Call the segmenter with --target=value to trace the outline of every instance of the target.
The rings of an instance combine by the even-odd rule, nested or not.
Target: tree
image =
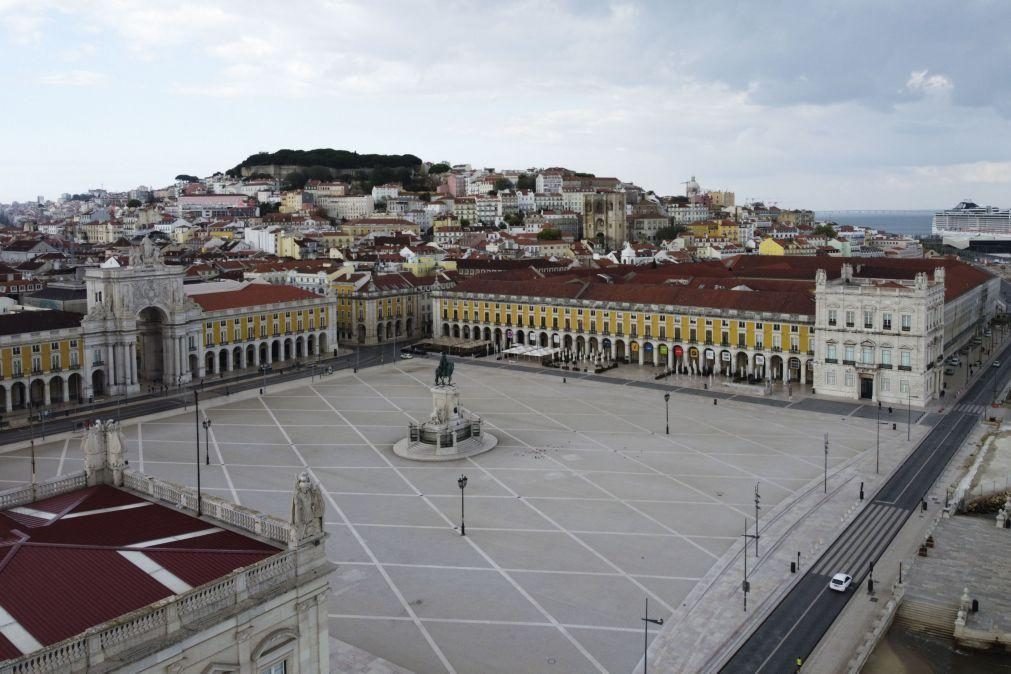
[[[253,180],[271,180],[274,178],[271,174],[263,172],[256,172],[251,174],[248,179]]]
[[[518,190],[536,190],[536,177],[531,174],[521,174],[518,178],[516,188]]]
[[[469,219],[467,218],[460,218],[459,224],[460,222],[461,227],[467,227],[471,224]]]
[[[513,190],[513,186],[512,182],[508,179],[503,177],[496,180],[493,185],[493,189],[497,192]]]
[[[684,225],[676,225],[672,224],[658,229],[654,237],[654,241],[658,243],[667,240],[671,240],[688,230]]]
[[[199,182],[199,178],[195,176],[187,174],[180,174],[175,177],[175,181],[182,181],[192,183]]]
[[[125,205],[129,208],[137,208],[141,206],[142,202],[137,199],[129,199]]]
[[[431,175],[435,175],[445,173],[449,171],[451,167],[445,163],[438,163],[431,166],[427,172]]]
[[[813,234],[816,236],[823,236],[830,239],[837,238],[838,234],[833,225],[835,223],[824,223],[814,227]]]
[[[309,178],[303,171],[297,170],[290,173],[285,177],[282,185],[283,189],[292,190],[299,190],[304,187]]]
[[[545,241],[558,240],[562,238],[562,234],[561,231],[555,228],[544,228],[537,235],[537,240]]]

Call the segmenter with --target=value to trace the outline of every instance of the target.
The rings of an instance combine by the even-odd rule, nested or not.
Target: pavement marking
[[[226,463],[218,445],[213,423],[207,430],[207,435],[214,448],[218,463],[222,469],[227,484],[235,503],[241,506],[242,502],[232,480]],[[203,417],[207,420],[207,411],[205,407],[202,411]],[[211,448],[205,448],[206,452]]]
[[[63,475],[63,470],[67,455],[70,441],[69,435],[64,441],[59,463],[57,469],[57,475]]]
[[[471,538],[467,536],[467,543],[476,552],[494,569],[523,597],[539,612],[547,618],[556,628],[598,671],[607,674],[607,671],[579,641],[566,630],[558,620],[549,612],[487,553]],[[429,507],[452,527],[454,523],[440,510],[404,475],[400,468],[391,462],[365,435],[358,431],[360,436],[404,482],[418,493]],[[339,416],[346,421],[346,417],[321,394],[313,388],[319,398]],[[413,378],[420,382],[413,374],[403,373]],[[406,416],[411,417],[401,410]]]
[[[499,626],[524,626],[554,628],[553,624],[546,622],[475,619],[433,618],[421,618],[425,623],[492,625]],[[642,634],[642,628],[615,627],[611,626],[580,624],[572,624],[564,623],[563,627],[575,629]],[[354,614],[341,614],[329,613],[327,618],[366,620],[391,620],[408,622],[410,618],[403,616],[393,616]],[[650,626],[650,632],[660,633],[660,626]]]
[[[756,670],[756,674],[764,669],[774,655],[778,653],[779,649],[788,637],[791,636],[797,627],[804,619],[809,611],[820,602],[822,595],[828,591],[826,584],[822,589],[809,604],[799,618],[794,623],[786,634],[780,639],[767,657],[762,662]]]
[[[18,507],[10,508],[10,512],[16,513],[39,519],[50,521],[56,518],[56,514],[28,507],[20,506]]]
[[[964,421],[968,419],[975,421],[972,417],[964,416],[962,418],[955,421],[942,439],[937,442],[935,447],[926,458],[921,460],[919,467],[914,474],[906,479],[906,484],[900,493],[890,503],[894,504],[901,500],[901,499],[909,488],[916,480],[916,478],[925,467],[930,464],[936,454],[944,445],[957,427]]]
[[[334,498],[324,488],[323,492],[330,504],[338,514],[362,548],[375,565],[378,571],[399,601],[403,609],[410,617],[449,674],[456,674],[456,671],[420,620],[417,614],[402,593],[359,532],[350,522],[346,515]],[[299,459],[307,470],[319,484],[323,484],[314,470],[310,467],[265,401],[261,397],[260,402],[273,420],[276,426],[288,442],[291,449]],[[317,392],[320,398],[325,399]],[[364,440],[364,435],[359,433]]]

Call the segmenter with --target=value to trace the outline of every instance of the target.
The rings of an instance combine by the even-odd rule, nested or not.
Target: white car
[[[829,589],[840,592],[846,592],[852,583],[852,577],[844,573],[838,573],[834,575],[829,584]]]
[[[413,355],[409,353],[401,353],[400,356],[401,359],[413,359]]]

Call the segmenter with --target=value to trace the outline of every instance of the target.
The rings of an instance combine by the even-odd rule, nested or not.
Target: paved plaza
[[[295,475],[308,466],[327,492],[328,555],[338,566],[331,579],[330,634],[415,672],[630,672],[638,665],[643,652],[642,611],[647,596],[651,617],[667,617],[739,537],[747,519],[753,526],[755,485],[759,482],[763,518],[798,491],[822,481],[824,433],[830,436],[829,469],[875,447],[875,418],[780,407],[676,393],[670,399],[670,436],[664,435],[665,407],[661,391],[481,366],[457,360],[454,377],[464,406],[482,416],[499,447],[475,458],[432,466],[396,457],[391,446],[406,434],[407,424],[430,415],[434,361],[416,358],[354,374],[346,371],[311,383],[299,382],[202,410],[210,420],[210,465],[202,468],[204,490],[286,519]],[[130,465],[165,480],[195,486],[193,409],[188,412],[125,427]],[[82,469],[79,438],[38,443],[38,478]],[[31,475],[27,450],[0,453],[0,489],[18,486]],[[882,454],[889,455],[907,447],[903,425],[894,430],[881,426]],[[466,473],[466,537],[460,536],[460,473]]]

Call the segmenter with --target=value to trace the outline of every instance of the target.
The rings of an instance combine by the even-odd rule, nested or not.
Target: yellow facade
[[[47,375],[57,372],[78,370],[84,361],[84,348],[83,339],[79,337],[56,337],[49,339],[42,337],[30,338],[30,332],[14,336],[14,343],[0,347],[0,374],[5,378],[28,377],[34,375]]]
[[[758,247],[758,251],[760,255],[766,255],[781,256],[785,254],[785,250],[784,246],[774,239],[769,236],[761,241]]]
[[[319,306],[292,310],[274,311],[257,311],[253,309],[236,314],[234,310],[205,313],[203,336],[203,347],[229,345],[264,338],[324,329],[327,327],[327,315],[325,307]]]
[[[726,318],[715,313],[694,315],[671,313],[658,313],[636,309],[605,310],[562,306],[548,303],[522,304],[507,302],[492,302],[451,298],[442,300],[442,320],[493,327],[521,327],[526,329],[576,332],[584,335],[611,336],[669,342],[718,346],[798,353],[807,353],[813,350],[812,325],[802,322],[774,322],[750,319]]]

